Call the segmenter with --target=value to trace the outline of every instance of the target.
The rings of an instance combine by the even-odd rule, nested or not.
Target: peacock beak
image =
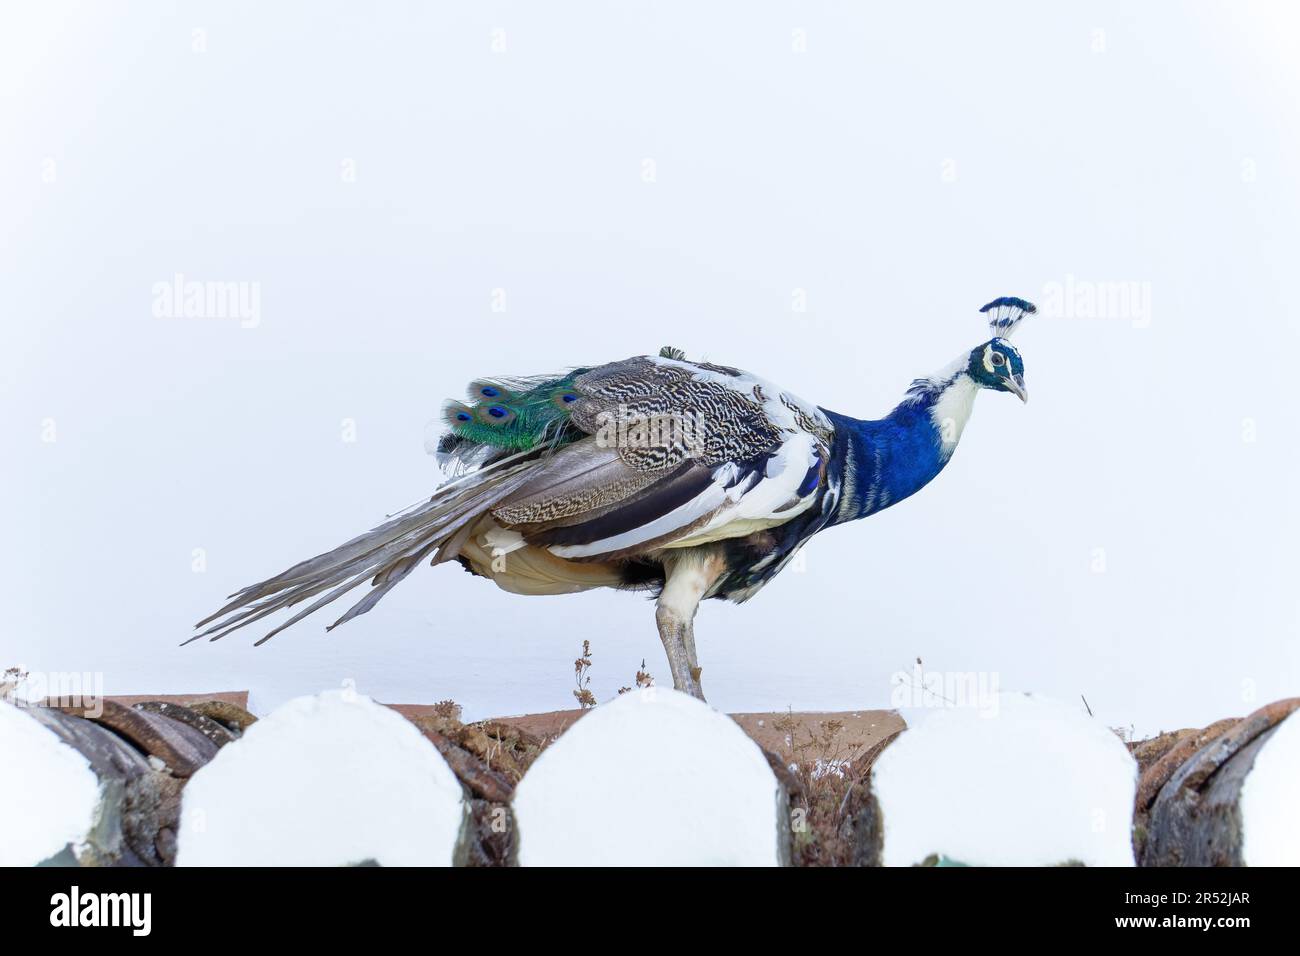
[[[1020,373],[1015,375],[1007,377],[1004,381],[1004,388],[1021,399],[1022,403],[1027,402],[1027,392],[1023,377]]]

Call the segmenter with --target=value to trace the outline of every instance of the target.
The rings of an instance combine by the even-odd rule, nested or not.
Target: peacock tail
[[[467,402],[449,401],[444,405],[444,416],[452,446],[487,446],[508,451],[528,451],[546,444],[556,447],[585,436],[571,425],[572,410],[582,396],[575,385],[575,379],[589,369],[579,368],[563,376],[526,379],[481,379],[469,385]]]
[[[449,432],[439,449],[440,454],[465,459],[472,450],[482,450],[482,446],[513,452],[529,451],[547,445],[556,448],[589,434],[573,424],[573,415],[584,395],[579,383],[580,377],[593,369],[577,368],[563,376],[481,379],[472,382],[467,390],[467,401],[448,400],[442,412]],[[660,350],[660,357],[681,361],[686,357],[682,350],[666,346]]]

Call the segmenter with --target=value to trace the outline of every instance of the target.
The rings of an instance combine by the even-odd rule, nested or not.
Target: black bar
[[[620,934],[654,936],[668,927],[672,911],[739,929],[749,920],[758,928],[788,926],[805,935],[823,932],[868,943],[916,933],[918,943],[967,932],[980,939],[1015,939],[1022,932],[1046,933],[1039,942],[1096,938],[1212,936],[1232,943],[1255,931],[1280,932],[1296,920],[1293,870],[1100,869],[1056,868],[1038,870],[955,868],[760,871],[756,870],[567,870],[563,872],[359,868],[327,869],[97,869],[49,868],[0,870],[0,926],[13,953],[23,941],[57,941],[60,936],[161,939],[173,944],[254,945],[274,938],[299,944],[371,943],[415,931],[423,943],[438,944],[428,932],[482,933],[491,945],[528,946],[535,926],[568,923],[577,940],[579,924],[626,921]],[[87,894],[149,893],[149,935],[136,937],[133,927],[52,926],[60,894],[70,903],[73,885],[84,907]]]

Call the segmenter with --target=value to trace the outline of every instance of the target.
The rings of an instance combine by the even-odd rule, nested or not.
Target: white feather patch
[[[946,460],[954,451],[972,411],[974,400],[981,387],[967,374],[962,371],[942,391],[930,410],[931,418],[938,432],[942,451]]]
[[[483,545],[495,557],[511,553],[525,546],[526,542],[521,534],[517,531],[504,529],[494,524],[483,536]]]

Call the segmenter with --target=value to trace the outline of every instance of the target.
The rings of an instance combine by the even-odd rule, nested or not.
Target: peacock
[[[456,563],[508,591],[524,595],[562,594],[602,587],[649,591],[655,599],[655,619],[675,688],[704,700],[693,623],[699,603],[708,597],[745,602],[782,571],[808,540],[823,529],[872,515],[915,494],[949,463],[981,388],[1027,398],[1022,357],[1008,339],[1034,305],[1018,297],[1000,297],[982,307],[993,336],[932,375],[914,380],[897,407],[879,420],[860,420],[816,406],[746,371],[710,362],[690,361],[677,348],[546,376],[485,379],[471,383],[466,401],[448,401],[443,411],[446,429],[435,451],[449,477],[430,498],[336,548],[235,593],[224,607],[195,626],[212,641],[301,602],[311,602],[260,639],[259,644],[369,580],[370,590],[328,629],[369,611],[419,564]]]

